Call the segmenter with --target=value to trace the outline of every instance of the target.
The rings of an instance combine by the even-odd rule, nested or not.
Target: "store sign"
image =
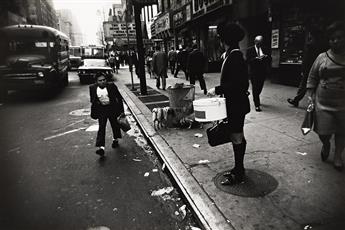
[[[166,14],[157,19],[155,23],[155,33],[157,34],[166,30],[170,29],[170,22],[169,13],[166,13]]]
[[[232,0],[194,0],[193,3],[192,8],[193,6],[193,14],[201,15],[202,14],[216,9],[224,5],[228,5],[232,4]]]
[[[272,30],[271,41],[271,46],[272,50],[274,48],[279,48],[279,29],[274,29]]]
[[[156,0],[132,0],[130,1],[134,4],[138,4],[146,6],[149,5],[157,4],[159,2]]]
[[[173,14],[173,19],[174,27],[176,27],[181,25],[187,21],[191,20],[191,5],[189,4],[182,7],[182,8],[175,12],[174,16]]]
[[[126,24],[124,23],[109,22],[105,22],[103,23],[104,35],[106,40],[112,40],[116,39],[118,40],[120,39],[124,41],[127,41],[127,33]],[[128,23],[128,38],[131,40],[135,40],[136,38],[135,23]]]

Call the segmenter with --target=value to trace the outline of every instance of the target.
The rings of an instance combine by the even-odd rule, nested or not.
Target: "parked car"
[[[83,65],[78,68],[78,74],[80,81],[83,84],[92,81],[94,81],[95,74],[98,72],[103,72],[105,75],[108,81],[112,81],[113,79],[113,71],[108,65],[105,59],[84,59],[83,61]]]

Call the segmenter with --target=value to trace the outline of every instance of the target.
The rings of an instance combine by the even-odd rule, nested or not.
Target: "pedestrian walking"
[[[307,91],[306,87],[307,85],[307,81],[310,69],[318,55],[323,52],[327,51],[327,47],[324,43],[322,34],[321,30],[317,29],[312,29],[308,34],[304,49],[303,55],[302,62],[301,81],[300,81],[298,89],[297,94],[293,99],[289,98],[287,100],[290,104],[296,107],[298,107],[300,99],[301,101],[305,95]]]
[[[112,53],[108,59],[109,66],[110,66],[113,71],[114,71],[115,63],[115,58],[113,54]]]
[[[191,53],[188,55],[187,64],[187,72],[189,73],[190,83],[190,84],[194,85],[196,79],[198,80],[200,84],[200,88],[203,90],[205,95],[207,94],[206,84],[204,78],[203,74],[204,72],[204,66],[205,60],[204,56],[202,52],[198,50],[198,48],[197,44],[193,44]]]
[[[220,85],[207,91],[209,95],[224,95],[226,102],[227,118],[230,125],[231,134],[230,135],[233,147],[235,162],[234,168],[224,174],[225,180],[221,182],[224,185],[233,185],[243,182],[245,178],[244,157],[247,143],[243,132],[245,116],[250,112],[250,105],[248,97],[249,93],[248,92],[249,83],[248,74],[248,69],[242,53],[239,49],[239,43],[245,36],[244,30],[237,24],[228,24],[220,23],[217,30],[222,46],[224,46],[226,53],[222,66],[221,73]]]
[[[147,70],[150,76],[151,79],[152,76],[152,54],[153,56],[152,51],[148,51],[145,61],[146,61]]]
[[[156,48],[156,52],[153,54],[152,61],[153,72],[156,76],[156,86],[159,90],[160,88],[160,79],[162,79],[162,89],[165,90],[166,88],[166,83],[168,64],[168,57],[166,53],[162,51],[161,50],[160,46],[158,46]]]
[[[130,50],[130,57],[129,55],[130,62],[133,67],[133,64],[135,68],[135,72],[138,78],[139,76],[138,61],[137,54],[136,52],[132,50],[131,52]]]
[[[97,133],[96,144],[97,149],[95,153],[103,157],[105,153],[105,140],[106,128],[107,120],[109,120],[111,125],[113,134],[113,138],[112,147],[115,148],[119,145],[118,138],[121,138],[121,131],[117,121],[117,117],[124,112],[122,97],[118,90],[117,86],[112,82],[107,84],[106,78],[103,73],[100,72],[96,74],[96,83],[89,86],[91,109],[91,115],[93,119],[98,119],[99,129]]]
[[[246,56],[249,67],[249,72],[252,85],[252,91],[255,108],[256,112],[261,112],[262,110],[261,108],[260,95],[263,89],[264,83],[265,80],[270,71],[271,59],[268,55],[268,51],[263,45],[263,36],[260,35],[255,37],[254,46],[248,48]]]
[[[188,74],[186,70],[187,61],[188,57],[188,52],[185,45],[184,44],[178,53],[177,56],[177,67],[175,72],[174,77],[177,78],[178,73],[181,69],[184,72],[186,80],[188,80],[189,79]]]
[[[342,156],[345,145],[345,25],[343,21],[338,21],[331,24],[327,29],[327,33],[330,49],[327,51],[320,54],[316,59],[311,68],[308,79],[307,86],[309,100],[313,102],[315,106],[315,112],[314,131],[318,134],[322,144],[321,157],[322,161],[326,161],[330,153],[331,146],[330,143],[330,139],[334,134],[335,144],[335,149],[333,165],[337,170],[342,171],[344,167]]]
[[[169,66],[171,71],[171,74],[174,75],[175,71],[176,64],[177,58],[177,53],[174,49],[174,47],[171,47],[171,49],[168,53]]]
[[[115,58],[115,71],[118,75],[118,71],[120,67],[120,56],[118,55],[120,55],[117,51],[115,54],[114,60]]]

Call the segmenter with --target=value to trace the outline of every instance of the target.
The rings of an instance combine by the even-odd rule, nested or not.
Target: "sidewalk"
[[[300,127],[304,114],[305,100],[300,103],[300,108],[295,108],[288,105],[286,99],[295,95],[297,88],[270,83],[266,81],[262,96],[263,111],[259,113],[254,110],[251,96],[252,111],[246,116],[245,135],[248,143],[245,158],[245,165],[247,169],[248,183],[234,187],[218,185],[222,173],[232,167],[234,163],[231,144],[212,147],[207,144],[206,130],[210,125],[204,125],[203,129],[162,129],[155,132],[151,118],[151,112],[124,84],[132,83],[128,69],[122,68],[115,77],[121,93],[145,134],[164,161],[167,167],[205,229],[253,229],[258,230],[277,229],[281,230],[290,229],[345,229],[345,181],[344,172],[339,173],[332,166],[333,148],[329,160],[325,163],[321,162],[320,155],[321,145],[316,134],[311,133],[306,136],[301,135]],[[204,75],[208,89],[219,84],[219,73]],[[187,84],[182,73],[175,79],[169,72],[166,86],[173,85],[177,82],[183,82]],[[197,81],[195,99],[206,97],[202,92]],[[151,79],[147,76],[147,85],[155,89],[155,79]],[[139,79],[133,74],[134,82],[139,84]],[[194,137],[196,133],[204,134],[202,138]],[[200,148],[194,148],[192,144],[199,144]],[[163,94],[167,95],[167,91],[157,90]]]

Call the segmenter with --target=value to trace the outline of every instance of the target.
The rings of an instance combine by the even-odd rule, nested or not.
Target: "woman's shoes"
[[[324,162],[328,159],[330,151],[330,143],[326,144],[325,143],[322,147],[321,154],[321,160]]]
[[[243,182],[244,182],[245,176],[244,169],[242,172],[238,172],[234,170],[236,169],[232,169],[232,170],[223,174],[223,175],[225,178],[225,179],[221,181],[221,185],[225,185],[223,186],[230,185],[228,186],[239,184]]]

